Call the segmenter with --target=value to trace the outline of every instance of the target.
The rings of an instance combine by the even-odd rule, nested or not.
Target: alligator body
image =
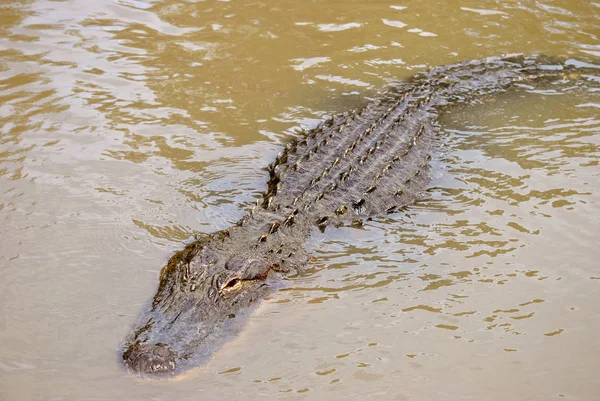
[[[206,361],[225,341],[240,330],[254,305],[280,287],[283,275],[297,271],[308,262],[309,256],[303,249],[303,244],[313,229],[330,225],[346,225],[367,218],[399,211],[419,198],[428,183],[433,140],[438,129],[436,121],[440,113],[451,104],[468,102],[478,97],[506,90],[516,83],[536,83],[542,80],[561,80],[579,69],[558,60],[537,56],[514,56],[488,59],[435,68],[393,86],[362,109],[334,116],[286,147],[270,167],[268,188],[255,207],[233,227],[201,238],[175,254],[161,272],[158,291],[137,325],[125,341],[123,359],[131,370],[143,373],[162,372],[172,374]]]

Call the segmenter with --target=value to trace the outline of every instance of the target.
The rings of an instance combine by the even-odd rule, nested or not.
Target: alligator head
[[[128,368],[141,373],[174,373],[205,361],[232,336],[240,331],[254,306],[276,289],[275,273],[271,273],[273,265],[266,257],[238,254],[233,256],[230,251],[213,248],[214,242],[210,239],[195,242],[173,256],[161,272],[159,288],[148,311],[144,313],[140,322],[127,338],[123,358]]]

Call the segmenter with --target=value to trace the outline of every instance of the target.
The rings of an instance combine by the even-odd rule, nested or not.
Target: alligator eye
[[[233,278],[235,279],[230,280],[225,287],[226,288],[232,288],[239,284],[240,280],[237,278]]]
[[[221,290],[227,292],[233,291],[238,289],[241,285],[241,279],[237,277],[234,277],[225,284],[222,286]]]

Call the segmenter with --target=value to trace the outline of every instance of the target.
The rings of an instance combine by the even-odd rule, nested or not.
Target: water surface
[[[362,106],[386,84],[437,65],[507,53],[544,53],[591,61],[600,56],[599,27],[600,3],[588,1],[277,1],[38,1],[0,3],[0,380],[0,400],[229,400],[238,398],[396,400],[590,400],[599,399],[600,251],[597,246],[600,229],[600,93],[582,80],[557,87],[523,87],[468,108],[458,108],[444,118],[430,190],[422,202],[404,212],[369,222],[363,229],[328,229],[325,234],[316,232],[309,245],[317,257],[307,274],[289,279],[289,287],[263,304],[240,336],[219,351],[210,363],[172,381],[148,381],[126,374],[117,349],[146,302],[154,294],[161,265],[193,235],[227,227],[237,221],[266,185],[265,167],[300,128],[312,128],[327,115]]]

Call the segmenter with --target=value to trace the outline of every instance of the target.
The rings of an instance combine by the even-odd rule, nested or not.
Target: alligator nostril
[[[130,347],[123,355],[123,359],[128,367],[136,371],[143,373],[147,373],[170,372],[174,370],[176,365],[175,360],[176,356],[174,352],[169,349],[165,344],[157,343],[159,344],[136,344]]]

